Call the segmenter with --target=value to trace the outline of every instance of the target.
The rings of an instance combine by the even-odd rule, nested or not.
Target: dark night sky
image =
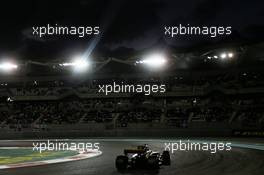
[[[111,1],[101,0],[87,0],[61,1],[31,0],[21,2],[21,1],[10,0],[5,2],[1,0],[0,20],[1,18],[0,47],[0,56],[11,56],[22,59],[52,59],[60,57],[66,57],[73,54],[84,51],[88,46],[91,37],[80,38],[76,37],[49,37],[42,39],[31,36],[32,26],[51,24],[56,24],[68,26],[72,25],[75,26],[81,25],[92,26],[94,25],[105,26],[101,39],[96,48],[99,52],[101,48],[113,49],[119,47],[130,47],[134,49],[138,49],[147,48],[154,44],[162,38],[164,33],[163,29],[165,25],[178,25],[178,24],[232,26],[232,31],[238,34],[241,38],[245,38],[249,40],[263,40],[264,36],[264,3],[259,0],[242,1],[240,0],[185,0],[181,1],[165,0],[151,0],[147,1],[131,0],[127,1],[123,0],[115,0]],[[219,38],[202,38],[180,37],[182,38],[166,39],[167,42],[178,47],[187,47],[207,41],[212,42],[219,40]]]

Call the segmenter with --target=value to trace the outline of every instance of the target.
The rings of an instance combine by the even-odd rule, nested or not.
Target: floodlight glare
[[[7,62],[5,63],[0,64],[0,69],[6,71],[10,71],[14,69],[17,69],[18,67],[18,65]]]
[[[225,53],[223,53],[219,56],[223,59],[225,59],[227,56],[227,54]]]
[[[82,72],[87,70],[90,64],[88,63],[90,62],[86,61],[88,60],[82,57],[75,57],[72,62],[67,62],[59,64],[59,66],[64,67],[72,67],[75,72]]]
[[[234,56],[233,53],[229,52],[231,53],[228,53],[228,57],[231,58]]]
[[[89,64],[87,60],[81,57],[82,58],[77,58],[70,64],[74,67],[74,71],[81,72],[86,71],[88,68]]]
[[[63,64],[59,64],[59,66],[63,66],[66,67],[70,66],[74,66],[74,63],[61,63]]]
[[[148,56],[144,59],[138,62],[141,64],[145,64],[153,67],[159,67],[164,65],[167,61],[164,55],[160,54],[152,54],[154,55],[150,55]]]

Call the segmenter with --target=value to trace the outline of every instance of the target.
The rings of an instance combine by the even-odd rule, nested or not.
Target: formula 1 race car
[[[120,155],[116,157],[116,162],[115,162],[117,170],[124,170],[130,168],[134,168],[155,169],[159,169],[161,165],[170,165],[171,161],[169,151],[163,151],[162,155],[158,152],[155,152],[149,149],[150,148],[146,145],[141,145],[136,147],[136,149],[125,149],[124,151],[124,155]]]

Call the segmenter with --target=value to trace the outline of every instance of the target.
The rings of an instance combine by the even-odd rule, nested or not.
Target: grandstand
[[[214,128],[234,130],[238,129],[261,130],[264,126],[264,113],[263,109],[264,95],[264,75],[261,66],[262,62],[258,54],[252,57],[250,65],[245,57],[246,53],[236,53],[236,60],[224,66],[216,61],[213,65],[203,60],[209,58],[208,54],[198,56],[194,54],[197,64],[191,65],[187,68],[175,68],[176,60],[169,56],[170,66],[158,71],[144,69],[144,66],[130,63],[136,62],[134,58],[123,61],[111,58],[99,63],[93,63],[91,71],[75,75],[70,74],[68,68],[57,67],[57,63],[45,64],[40,68],[34,62],[30,67],[26,66],[22,69],[10,75],[2,74],[0,90],[1,100],[0,124],[2,131],[29,132],[43,131],[50,132],[66,125],[71,130],[83,132],[93,124],[93,127],[100,126],[105,129],[113,131],[126,128],[177,129],[210,129]],[[166,84],[166,93],[153,93],[147,96],[140,93],[111,93],[107,95],[98,92],[98,86],[112,83],[114,82],[128,84]],[[41,70],[36,72],[34,65],[41,69],[46,70],[44,75]],[[248,45],[248,50],[254,46]]]

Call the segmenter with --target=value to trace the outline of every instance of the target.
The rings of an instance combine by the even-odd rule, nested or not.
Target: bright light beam
[[[94,38],[89,41],[88,46],[88,47],[83,54],[84,59],[85,58],[89,58],[91,54],[97,45],[100,41],[103,35],[107,30],[112,22],[115,18],[117,14],[116,12],[119,11],[119,10],[121,3],[117,3],[117,1],[113,2],[115,3],[111,3],[111,4],[106,11],[104,17],[105,17],[100,23],[100,34],[95,36]]]
[[[83,72],[87,70],[90,65],[88,61],[82,57],[76,57],[72,62],[68,62],[59,64],[59,66],[66,67],[72,67],[75,72]]]
[[[145,64],[152,67],[160,67],[164,65],[167,61],[164,55],[160,54],[153,54],[146,57],[146,58],[140,61],[135,62],[138,64]]]
[[[235,55],[231,52],[229,54],[228,52],[228,57],[231,58]]]
[[[0,64],[0,69],[6,71],[10,71],[18,68],[18,65],[7,62],[5,63]]]
[[[227,58],[227,54],[225,53],[223,53],[219,56],[223,59]]]
[[[79,72],[83,72],[87,70],[89,66],[89,64],[87,60],[88,59],[78,58],[76,60],[75,59],[73,63],[72,63],[74,67],[74,71]]]

